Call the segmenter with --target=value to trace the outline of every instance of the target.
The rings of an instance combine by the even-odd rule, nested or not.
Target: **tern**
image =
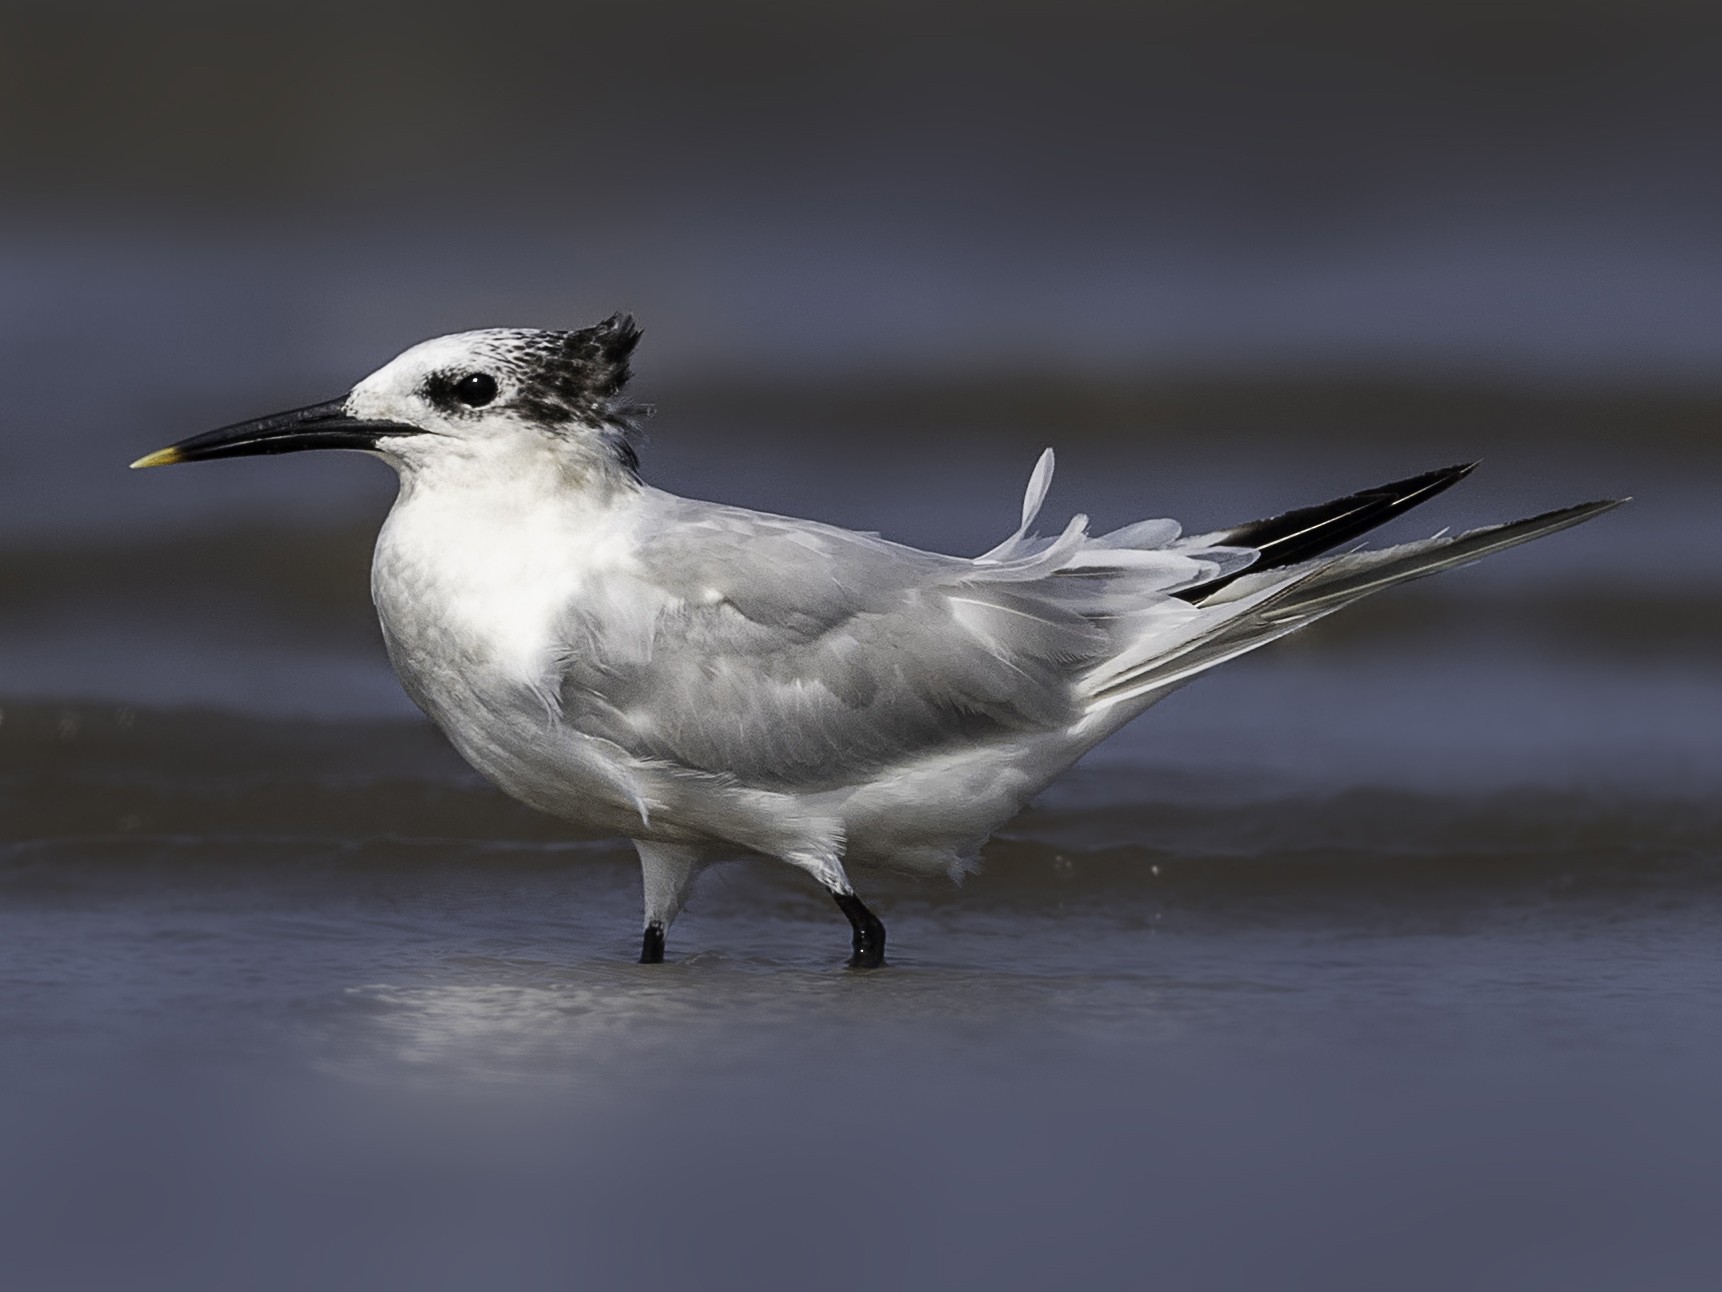
[[[585,330],[488,329],[433,339],[410,348],[337,399],[196,435],[138,460],[133,467],[328,448],[370,452],[397,470],[400,488],[374,548],[371,587],[388,654],[405,690],[473,767],[514,798],[554,816],[633,841],[643,873],[643,964],[663,960],[666,934],[703,866],[730,855],[757,854],[803,870],[829,892],[852,926],[851,968],[882,966],[887,932],[851,884],[851,865],[963,877],[991,834],[1092,747],[1188,680],[1388,586],[1444,570],[1591,519],[1620,500],[1593,501],[1498,526],[1372,550],[1335,550],[1458,482],[1475,464],[1454,466],[1273,517],[1189,537],[1174,520],[1148,519],[1096,537],[1079,514],[1054,536],[1033,530],[1054,469],[1050,448],[1032,471],[1017,530],[977,558],[937,554],[829,525],[676,496],[645,484],[628,436],[645,410],[624,399],[639,328],[618,314]]]

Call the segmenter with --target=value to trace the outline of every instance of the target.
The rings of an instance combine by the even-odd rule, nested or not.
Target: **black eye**
[[[475,408],[487,405],[494,400],[498,392],[497,384],[494,378],[484,373],[472,373],[459,379],[453,386],[454,397],[461,403]]]

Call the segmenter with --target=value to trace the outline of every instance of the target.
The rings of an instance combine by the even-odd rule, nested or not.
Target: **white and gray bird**
[[[1050,449],[1033,469],[1017,532],[974,559],[927,552],[836,527],[676,496],[644,484],[627,434],[640,411],[622,398],[639,329],[619,315],[582,331],[490,329],[433,339],[409,349],[336,400],[198,435],[140,459],[134,467],[318,448],[363,449],[395,467],[401,487],[375,547],[371,588],[389,655],[406,691],[480,773],[532,808],[632,840],[642,864],[645,916],[642,962],[661,961],[666,933],[702,866],[725,856],[756,853],[803,870],[830,892],[853,927],[852,967],[882,965],[886,930],[852,888],[850,865],[961,877],[991,834],[1093,746],[1195,675],[1294,631],[1378,589],[1467,562],[1589,519],[1617,503],[1598,501],[1495,527],[1376,550],[1327,554],[1463,478],[1469,466],[1449,468],[1266,520],[1190,537],[1173,520],[1149,519],[1094,537],[1080,515],[1052,538],[1031,529],[1053,473]]]

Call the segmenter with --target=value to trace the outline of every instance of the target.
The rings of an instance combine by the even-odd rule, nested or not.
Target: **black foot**
[[[882,967],[885,963],[884,956],[886,933],[884,925],[854,893],[835,893],[834,899],[853,927],[853,953],[847,966],[854,969],[872,969]]]
[[[642,948],[639,964],[655,964],[662,963],[664,959],[666,932],[664,925],[654,922],[647,925],[644,932]]]

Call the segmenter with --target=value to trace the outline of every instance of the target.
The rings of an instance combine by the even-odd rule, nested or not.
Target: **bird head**
[[[178,442],[132,463],[138,468],[228,457],[339,447],[373,452],[405,471],[508,460],[524,454],[549,456],[566,468],[634,480],[638,461],[626,436],[649,409],[620,402],[630,375],[629,359],[641,333],[631,317],[620,314],[580,331],[490,329],[439,337],[410,348],[337,399],[228,426]]]

